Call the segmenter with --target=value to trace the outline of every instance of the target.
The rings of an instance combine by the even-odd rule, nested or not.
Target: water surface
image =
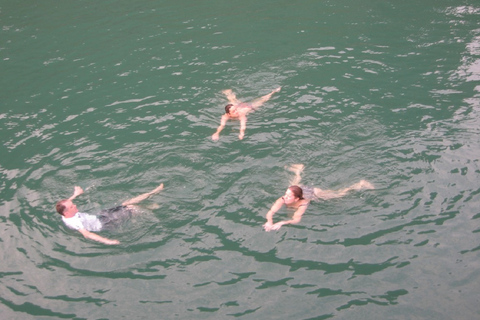
[[[0,125],[1,139],[0,184],[0,312],[5,319],[73,318],[78,319],[158,318],[169,319],[473,319],[479,318],[479,224],[480,30],[478,26],[480,6],[472,1],[372,1],[249,1],[235,2],[217,1],[125,1],[1,2],[0,7],[1,36],[0,53],[1,86]],[[57,200],[70,196],[76,184],[87,190],[76,202],[82,211],[94,213],[154,188],[163,181],[166,190],[144,202],[144,213],[115,230],[100,234],[120,240],[120,246],[107,246],[87,240],[64,226],[53,208]],[[290,175],[283,167],[293,163],[305,163],[303,183],[324,188],[343,188],[363,178],[374,183],[376,190],[356,192],[339,199],[312,203],[299,225],[282,227],[278,232],[265,233],[261,227],[270,205],[285,191]],[[283,90],[249,117],[245,139],[238,141],[239,123],[229,122],[217,143],[211,140],[227,100],[220,91],[231,87],[246,102],[279,87]],[[288,210],[277,213],[276,219],[288,219]]]

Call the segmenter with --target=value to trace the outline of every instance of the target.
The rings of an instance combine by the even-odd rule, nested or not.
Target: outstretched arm
[[[85,229],[79,229],[79,231],[85,238],[93,240],[99,242],[109,245],[115,245],[121,243],[117,240],[112,240],[101,236],[92,232],[88,231]]]
[[[267,221],[263,226],[264,230],[267,231],[267,232],[272,230],[273,224],[273,215],[283,206],[284,202],[283,198],[278,198],[267,213],[266,216]]]
[[[240,120],[240,132],[239,136],[238,136],[240,140],[242,140],[244,136],[246,128],[246,124],[247,120],[246,116],[241,116],[239,120]]]
[[[231,89],[228,89],[221,92],[224,94],[225,94],[229,102],[235,105],[241,103],[236,97],[236,96]]]
[[[83,189],[81,187],[77,186],[74,187],[74,192],[73,194],[68,200],[72,201],[74,199],[78,196],[84,193]]]
[[[292,218],[292,219],[275,223],[271,228],[271,230],[278,230],[282,227],[281,226],[288,224],[296,224],[300,222],[302,217],[306,210],[307,206],[302,206],[297,209]]]
[[[219,127],[218,127],[216,132],[212,135],[212,140],[217,141],[219,139],[219,135],[221,131],[222,131],[225,126],[228,119],[228,118],[229,117],[224,114],[221,118],[221,122]]]

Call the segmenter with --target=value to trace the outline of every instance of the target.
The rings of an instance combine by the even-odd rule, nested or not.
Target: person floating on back
[[[121,221],[129,218],[140,210],[134,205],[146,199],[150,196],[161,191],[164,187],[162,182],[157,188],[149,192],[123,202],[122,205],[109,209],[100,211],[99,215],[95,215],[79,212],[76,206],[72,201],[73,200],[84,192],[82,188],[78,186],[75,186],[73,195],[69,198],[58,201],[56,205],[56,210],[62,217],[63,222],[71,229],[78,230],[85,238],[97,241],[109,245],[119,244],[119,240],[112,240],[101,236],[91,231],[97,232],[110,227]]]
[[[280,91],[281,87],[279,87],[270,93],[255,100],[250,103],[245,103],[238,100],[234,94],[231,89],[225,90],[221,93],[224,93],[230,103],[225,106],[225,114],[221,118],[221,123],[216,132],[212,135],[212,139],[216,142],[219,138],[219,135],[225,126],[227,121],[230,119],[238,119],[240,122],[240,129],[239,140],[243,139],[245,132],[247,119],[246,115],[250,112],[254,111],[264,104],[264,103],[270,99],[273,94]]]
[[[264,231],[279,230],[283,225],[290,224],[295,224],[299,223],[311,200],[325,200],[342,197],[352,190],[374,189],[374,186],[369,182],[365,180],[362,180],[354,184],[349,187],[338,190],[324,190],[314,187],[298,185],[301,180],[301,173],[305,166],[301,164],[298,164],[290,166],[288,169],[296,174],[294,178],[290,183],[290,187],[286,191],[283,197],[280,197],[272,206],[266,215],[267,222],[263,225]],[[296,209],[291,219],[273,223],[273,216],[284,204],[286,207]]]

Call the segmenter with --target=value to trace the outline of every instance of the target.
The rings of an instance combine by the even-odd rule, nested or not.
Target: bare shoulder
[[[302,201],[301,199],[296,207],[297,209],[300,208],[305,208],[309,205],[310,201],[311,200],[306,199],[302,199]]]

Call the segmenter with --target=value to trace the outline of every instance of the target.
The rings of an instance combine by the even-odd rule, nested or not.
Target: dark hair
[[[225,113],[228,114],[230,113],[230,108],[233,107],[233,104],[227,104],[225,107]]]
[[[69,200],[67,199],[63,199],[59,201],[58,201],[56,205],[56,210],[59,214],[63,216],[66,208],[65,203]]]
[[[303,191],[301,187],[294,185],[295,186],[290,186],[288,189],[292,192],[295,198],[300,198],[298,199],[303,200]]]

